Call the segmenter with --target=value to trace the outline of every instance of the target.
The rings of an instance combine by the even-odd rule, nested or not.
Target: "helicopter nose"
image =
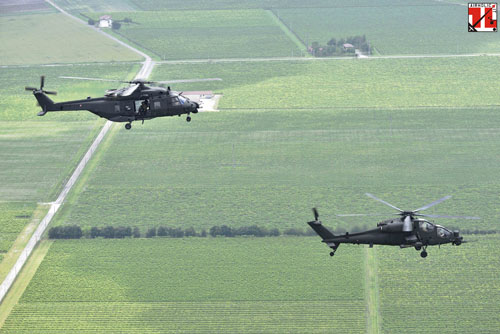
[[[454,231],[453,234],[453,241],[452,243],[457,246],[461,244],[463,239],[463,237],[459,235],[459,231]]]
[[[199,104],[197,102],[192,102],[191,106],[193,110],[193,111],[191,112],[196,113],[198,112]]]

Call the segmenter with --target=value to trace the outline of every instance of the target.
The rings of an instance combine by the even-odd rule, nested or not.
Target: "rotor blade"
[[[420,211],[425,210],[442,202],[446,200],[451,198],[453,196],[447,195],[449,196],[446,196],[433,202],[426,205],[417,209],[413,210],[413,212],[417,212]]]
[[[387,202],[381,199],[380,199],[373,195],[369,193],[366,193],[367,196],[372,198],[373,199],[378,201],[395,209],[401,212],[404,212],[404,210],[402,210]]]
[[[387,216],[394,215],[394,213],[383,214],[373,213],[369,213],[367,214],[336,214],[336,216],[343,217],[350,217],[367,216]]]
[[[26,86],[25,89],[27,91],[39,90],[37,89],[39,88],[30,87]]]
[[[418,214],[415,216],[420,216],[434,218],[442,218],[461,219],[465,219],[476,220],[481,219],[480,217],[468,216],[454,216],[442,215],[422,214]]]
[[[312,210],[315,218],[315,221],[318,221],[318,217],[319,217],[318,211],[316,207],[315,206]]]
[[[42,91],[46,94],[51,95],[57,95],[57,92],[53,91]]]
[[[137,89],[140,85],[141,84],[134,84],[127,88],[123,93],[119,94],[120,96],[124,96],[124,97],[132,95]]]
[[[46,76],[42,75],[40,81],[41,79],[40,84],[40,89],[43,89],[44,85],[45,77]]]
[[[154,81],[157,83],[162,84],[181,83],[203,82],[210,81],[222,81],[222,79],[220,78],[206,78],[204,79],[184,79],[176,80],[158,81]]]
[[[129,81],[118,80],[108,79],[96,78],[78,77],[63,76],[59,76],[59,78],[69,79],[82,80],[100,81],[117,82],[126,83]]]

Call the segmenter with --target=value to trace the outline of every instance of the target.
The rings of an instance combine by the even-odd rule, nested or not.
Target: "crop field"
[[[427,106],[460,107],[500,106],[500,82],[496,80],[488,80],[476,73],[487,73],[500,71],[499,57],[479,57],[448,58],[398,59],[363,59],[257,62],[245,62],[171,65],[167,64],[156,67],[152,78],[161,80],[187,78],[221,77],[224,81],[175,85],[171,87],[177,91],[190,90],[211,90],[225,94],[218,105],[223,110],[236,108],[241,110],[248,109],[276,110],[297,109],[299,111],[320,109],[334,111],[350,108],[407,108]],[[355,118],[355,113],[349,113]]]
[[[221,10],[217,11],[166,11],[123,13],[113,13],[114,18],[130,18],[137,24],[123,24],[117,33],[162,59],[189,59],[235,57],[241,58],[250,57],[261,57],[290,56],[299,54],[300,50],[280,28],[272,17],[272,13],[261,10]],[[91,14],[96,17],[102,14]]]
[[[0,57],[0,65],[16,65],[62,63],[112,61],[126,61],[141,60],[140,56],[119,44],[93,31],[79,23],[59,13],[49,13],[47,14],[40,14],[16,16],[0,16],[0,45],[2,45],[2,53]],[[43,32],[43,39],[33,31]]]
[[[373,1],[365,0],[355,0],[351,1],[345,0],[312,0],[307,2],[299,0],[245,0],[241,1],[235,0],[213,0],[209,1],[187,0],[173,0],[169,1],[153,0],[147,0],[143,1],[135,0],[130,0],[138,7],[144,10],[149,10],[153,11],[161,9],[178,10],[201,10],[224,9],[237,9],[260,8],[312,8],[310,7],[327,8],[359,7],[374,6]],[[436,1],[424,0],[420,1],[412,0],[397,0],[393,1],[387,0],[379,0],[376,4],[383,7],[392,6],[405,6],[419,4],[436,4]]]
[[[382,318],[382,333],[416,332],[421,333],[466,333],[472,329],[479,333],[496,333],[500,327],[500,283],[498,279],[500,272],[500,261],[498,255],[498,246],[500,236],[497,234],[492,236],[472,237],[476,242],[462,245],[458,247],[444,246],[440,249],[429,248],[429,257],[422,261],[416,250],[410,249],[399,251],[388,248],[377,249],[379,283],[380,307]]]
[[[131,1],[127,0],[55,0],[54,2],[60,7],[67,11],[72,12],[75,16],[82,12],[119,12],[134,11],[138,9],[135,4]]]
[[[360,247],[346,248],[338,262],[345,270],[335,270],[328,255],[315,238],[291,238],[240,238],[236,240],[224,238],[212,239],[193,238],[180,240],[160,239],[58,241],[54,243],[21,299],[2,328],[0,333],[43,331],[102,332],[179,332],[192,333],[229,331],[233,332],[314,333],[338,332],[357,333],[365,330],[364,280],[363,253]]]
[[[234,110],[228,108],[218,113],[203,113],[196,115],[190,124],[180,118],[166,118],[135,125],[131,132],[119,128],[111,139],[110,146],[91,172],[83,188],[64,209],[59,223],[85,226],[122,225],[148,227],[160,225],[205,228],[215,225],[246,226],[255,224],[271,228],[306,228],[305,222],[311,219],[310,207],[319,206],[325,222],[330,226],[375,225],[376,220],[335,218],[334,213],[391,212],[363,195],[366,191],[374,193],[399,206],[412,209],[449,194],[455,198],[440,205],[434,213],[477,215],[483,217],[474,227],[480,229],[497,229],[498,208],[490,204],[498,201],[496,177],[499,173],[498,148],[498,107],[452,107],[467,102],[468,95],[462,100],[453,95],[453,87],[459,79],[452,69],[445,69],[441,60],[431,59],[427,69],[441,69],[441,75],[419,77],[416,64],[411,72],[414,78],[409,87],[396,82],[402,71],[391,71],[387,61],[386,74],[378,88],[385,91],[381,96],[372,95],[377,107],[347,107],[349,89],[366,92],[376,84],[372,81],[348,80],[340,93],[333,89],[324,97],[308,88],[300,89],[301,81],[285,76],[285,66],[275,65],[275,77],[260,78],[265,82],[274,82],[275,91],[258,81],[259,74],[271,69],[262,64],[248,65],[249,83],[228,74],[240,64],[227,64],[226,72],[220,73],[224,81],[211,87],[223,93]],[[203,77],[203,73],[193,65],[159,67],[155,77],[160,78],[164,70],[176,78],[184,72]],[[329,65],[336,69],[340,62],[301,64],[319,73]],[[498,104],[498,95],[484,95],[480,105]],[[445,220],[440,223],[470,229],[469,222]],[[267,110],[263,101],[273,101],[272,93],[286,106],[280,111],[276,101]],[[487,63],[486,58],[463,59],[479,68]],[[417,104],[446,104],[450,107],[416,108]],[[207,77],[215,74],[222,64],[209,65]],[[300,65],[290,65],[290,74],[298,76]],[[321,87],[320,82],[310,80],[304,87]],[[426,65],[422,60],[405,62],[407,71],[414,62]],[[405,91],[408,99],[404,108],[402,95]],[[456,70],[459,66],[458,60],[450,60]],[[367,92],[360,97],[369,104]],[[245,109],[251,103],[257,110]],[[257,101],[249,100],[248,94],[254,96]],[[294,104],[297,108],[286,110]]]
[[[69,175],[103,123],[98,117],[87,112],[49,113],[43,117],[35,116],[39,109],[32,94],[24,90],[25,85],[38,86],[41,73],[46,75],[45,88],[58,91],[59,95],[53,97],[55,101],[83,98],[90,95],[101,95],[108,85],[95,82],[64,80],[57,77],[61,75],[100,77],[119,79],[124,79],[137,70],[137,65],[124,65],[36,67],[22,68],[4,68],[0,73],[0,86],[2,90],[2,98],[0,102],[0,185],[0,200],[9,201],[51,201],[53,197],[65,177]]]
[[[31,216],[35,206],[32,204],[15,202],[11,203],[4,202],[0,202],[0,264],[5,253],[9,250],[17,236],[27,223],[31,220]]]
[[[397,6],[391,7],[389,17],[387,7],[376,6],[331,8],[274,9],[275,13],[308,45],[315,41],[324,45],[332,38],[338,39],[356,35],[365,35],[369,43],[376,49],[376,53],[384,55],[413,54],[456,54],[479,53],[500,53],[500,34],[477,34],[469,33],[467,29],[467,7],[440,3],[427,6],[420,4],[413,6]]]

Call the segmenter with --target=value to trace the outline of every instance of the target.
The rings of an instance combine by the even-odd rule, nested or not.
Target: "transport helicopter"
[[[44,90],[45,76],[41,76],[40,83],[40,88],[30,87],[24,87],[28,91],[32,91],[42,109],[37,116],[43,116],[50,112],[86,110],[114,122],[126,122],[125,129],[129,130],[133,121],[142,121],[160,117],[187,114],[186,121],[191,122],[190,114],[198,113],[199,104],[168,88],[146,85],[155,84],[163,84],[189,82],[220,81],[220,78],[193,79],[164,81],[150,81],[139,79],[127,81],[79,77],[59,77],[68,79],[106,81],[128,83],[128,87],[107,90],[104,97],[82,99],[55,103],[46,95],[56,95],[57,92]]]
[[[402,248],[414,247],[417,251],[422,250],[420,254],[422,258],[428,257],[427,247],[431,245],[439,245],[450,243],[453,245],[458,246],[466,241],[459,235],[459,231],[451,231],[443,226],[434,224],[421,217],[442,218],[471,219],[480,219],[479,217],[436,215],[426,214],[419,213],[452,197],[447,196],[412,211],[408,211],[402,210],[391,204],[368,193],[366,195],[398,211],[400,217],[382,221],[377,224],[377,228],[357,233],[348,233],[336,235],[322,225],[316,208],[312,208],[314,215],[314,221],[308,222],[311,227],[323,240],[332,250],[329,255],[333,257],[340,244],[344,243],[353,244],[368,244],[370,248],[374,245],[388,245],[399,246]],[[350,216],[378,216],[382,214],[342,214],[337,216],[347,217]]]

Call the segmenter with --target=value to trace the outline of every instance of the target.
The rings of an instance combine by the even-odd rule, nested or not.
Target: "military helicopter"
[[[45,76],[41,76],[40,83],[40,88],[30,87],[24,87],[28,91],[32,91],[42,109],[37,116],[44,116],[47,112],[64,111],[86,110],[114,122],[126,122],[125,129],[129,130],[133,121],[152,119],[158,117],[187,114],[186,121],[191,122],[190,113],[198,113],[199,104],[168,88],[151,86],[146,86],[152,84],[162,84],[188,82],[221,81],[220,78],[195,79],[163,81],[148,81],[140,79],[130,81],[77,77],[59,77],[67,79],[91,80],[129,83],[128,87],[107,90],[104,97],[92,98],[55,103],[46,95],[56,95],[56,92],[44,90]]]
[[[383,221],[377,224],[377,228],[358,233],[347,233],[340,235],[335,235],[325,227],[319,219],[319,215],[317,209],[313,207],[314,218],[315,220],[308,223],[311,227],[323,240],[332,250],[329,255],[333,257],[340,244],[344,243],[357,244],[368,244],[370,248],[375,244],[399,246],[402,248],[414,247],[417,251],[422,250],[420,254],[422,258],[426,258],[428,254],[426,250],[429,245],[440,245],[450,243],[453,245],[458,246],[466,241],[459,235],[459,231],[451,231],[443,226],[434,224],[421,217],[442,218],[473,219],[480,219],[480,217],[432,215],[419,213],[436,205],[452,197],[447,196],[412,211],[408,211],[402,210],[391,204],[368,193],[366,195],[398,211],[400,217]],[[341,217],[356,216],[377,216],[382,214],[340,214]]]

